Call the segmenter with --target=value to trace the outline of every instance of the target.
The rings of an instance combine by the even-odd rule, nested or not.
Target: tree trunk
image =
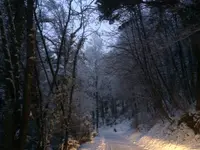
[[[30,108],[32,97],[31,98],[32,92],[30,91],[34,90],[32,88],[34,78],[35,62],[36,58],[35,51],[35,28],[33,24],[34,3],[34,0],[27,0],[27,41],[27,58],[26,63],[25,78],[24,95],[23,100],[23,104],[22,119],[20,133],[20,150],[24,150],[28,128],[29,115],[30,113]]]
[[[101,99],[100,103],[101,102],[100,106],[101,104],[101,116],[102,121],[103,125],[105,121],[105,117],[104,106],[104,101]]]
[[[73,96],[75,88],[75,83],[77,75],[77,68],[78,56],[80,51],[82,47],[84,42],[84,38],[82,37],[79,42],[77,48],[74,58],[73,66],[72,75],[72,86],[70,91],[69,100],[69,106],[68,106],[69,108],[67,116],[67,123],[66,132],[65,137],[66,135],[65,139],[66,143],[68,141],[70,130],[70,124],[72,112],[72,108]]]
[[[95,61],[95,76],[96,74],[95,79],[95,86],[96,92],[95,92],[96,106],[96,129],[98,133],[99,123],[99,98],[98,83],[98,79],[99,81],[98,76],[97,65],[97,61]]]
[[[0,9],[0,30],[2,42],[2,49],[4,53],[5,67],[5,86],[6,84],[5,93],[5,99],[7,103],[6,106],[5,114],[5,118],[3,122],[4,126],[4,148],[6,150],[13,149],[13,136],[14,132],[13,127],[13,117],[14,105],[13,105],[16,101],[15,85],[15,81],[13,71],[13,63],[12,61],[10,49],[8,48],[8,44],[4,27],[4,23],[2,17],[2,13]]]
[[[194,57],[195,55],[198,63],[197,72],[196,90],[196,110],[199,111],[200,111],[200,40],[199,42],[200,36],[200,32],[199,32],[195,33],[195,34],[191,36],[192,47],[194,55]]]

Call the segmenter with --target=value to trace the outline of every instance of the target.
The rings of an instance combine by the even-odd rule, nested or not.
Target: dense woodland
[[[94,131],[98,132],[98,128],[104,125],[110,126],[116,123],[118,119],[134,119],[133,127],[137,128],[141,123],[151,127],[159,119],[172,121],[178,113],[186,114],[179,121],[185,121],[196,133],[200,133],[199,128],[199,116],[196,120],[192,117],[200,111],[200,2],[196,0],[71,0],[0,0],[0,11],[0,149],[7,150],[46,150],[50,147],[54,149],[69,150],[71,145],[81,144],[89,140]],[[108,40],[105,42],[97,24],[109,22],[112,30],[106,34]]]

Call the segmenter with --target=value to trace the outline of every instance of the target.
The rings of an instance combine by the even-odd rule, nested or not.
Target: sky
[[[103,45],[102,47],[102,51],[105,52],[105,53],[110,51],[110,48],[107,46],[109,46],[117,41],[118,34],[119,34],[118,30],[118,26],[115,22],[115,24],[109,24],[109,21],[99,21],[99,12],[97,10],[94,10],[91,15],[90,20],[89,28],[91,28],[91,32],[93,32],[95,34],[99,35],[102,40]],[[88,38],[88,43],[86,41],[86,46],[87,48],[87,43],[88,45],[90,41],[93,36],[92,37],[92,33]],[[95,9],[96,9],[95,0],[92,5]],[[88,3],[93,0],[84,0]]]
[[[91,26],[94,30],[95,32],[93,33],[99,35],[101,39],[103,44],[102,49],[103,53],[104,51],[105,53],[110,51],[111,49],[110,50],[109,46],[117,41],[118,34],[117,30],[117,26],[115,25],[111,25],[107,22],[105,21],[101,22],[98,20],[95,21],[99,24],[98,25],[95,23],[91,24]],[[90,42],[90,40],[93,36],[92,35],[88,38]],[[87,42],[86,45],[88,44]]]
[[[99,21],[99,13],[96,9],[95,0],[94,1],[92,4],[91,14],[89,12],[87,17],[90,18],[89,22],[87,26],[87,39],[84,48],[88,47],[92,38],[93,37],[92,34],[96,34],[99,35],[102,40],[103,45],[102,47],[102,51],[105,53],[110,51],[110,49],[108,46],[116,42],[117,37],[119,33],[117,24],[114,24],[110,25],[108,21]],[[47,35],[53,40],[57,33],[55,32],[58,32],[53,29],[52,31],[52,26],[47,24],[45,27],[46,29],[45,28],[46,35]],[[66,12],[68,12],[68,5],[67,0],[43,0],[44,3],[44,1],[52,3],[54,1],[63,5],[65,9],[66,7]],[[75,11],[80,12],[80,10],[78,2],[81,2],[78,0],[73,0],[73,5],[72,5]],[[74,26],[73,23],[69,30],[71,30],[71,28],[74,28],[74,30],[79,26],[80,22],[80,21],[77,17],[76,19],[78,20],[74,21]],[[84,5],[90,4],[92,0],[81,0],[81,1],[83,4]],[[45,15],[52,16],[52,12],[47,9],[46,11],[45,9]],[[49,9],[53,9],[55,8],[51,8]],[[81,36],[81,32],[82,32],[81,30],[80,34]]]

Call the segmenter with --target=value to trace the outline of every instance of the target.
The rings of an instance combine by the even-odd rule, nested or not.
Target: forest
[[[159,120],[172,123],[177,122],[177,127],[184,122],[196,135],[200,134],[200,13],[200,0],[194,0],[0,0],[0,131],[0,149],[5,150],[70,150],[77,149],[82,144],[91,140],[96,136],[101,133],[100,128],[107,126],[111,127],[124,120],[130,120],[132,128],[139,130],[143,124],[149,131]]]

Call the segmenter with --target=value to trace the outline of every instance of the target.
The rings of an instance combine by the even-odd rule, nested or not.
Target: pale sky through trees
[[[115,43],[119,33],[118,30],[118,26],[120,25],[116,23],[111,25],[108,21],[100,21],[99,18],[99,13],[96,9],[95,1],[91,0],[84,0],[82,1],[83,5],[88,5],[92,2],[90,13],[88,15],[89,21],[87,27],[87,35],[86,33],[87,38],[86,43],[84,47],[86,47],[92,37],[93,34],[95,34],[99,35],[103,42],[103,47],[105,48],[102,48],[103,52],[107,52],[110,51],[109,45],[113,45]],[[51,37],[55,36],[57,34],[53,32],[52,31],[51,29],[52,27],[48,22],[44,24],[44,32]],[[72,5],[77,12],[80,11],[79,4],[79,0],[75,1],[73,1]],[[65,0],[56,0],[57,3],[58,1],[58,7],[64,5],[68,6],[67,5],[67,1]],[[50,14],[53,12],[45,12],[48,11],[44,9],[45,15],[53,17],[54,14]],[[75,27],[78,26],[80,21],[75,19],[73,28],[77,28]],[[65,11],[67,12],[67,6]],[[81,33],[83,31],[80,31],[80,35]],[[44,3],[45,1],[41,2]],[[70,28],[69,31],[70,33]],[[49,32],[50,30],[51,32]]]

